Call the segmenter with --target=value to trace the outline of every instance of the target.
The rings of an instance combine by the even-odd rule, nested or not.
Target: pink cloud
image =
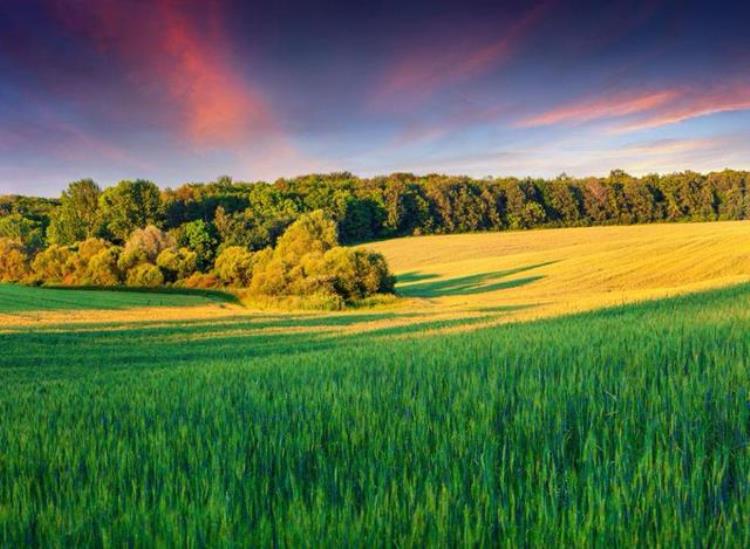
[[[618,132],[627,132],[658,127],[678,123],[694,118],[724,112],[737,111],[750,109],[750,84],[740,83],[721,85],[708,88],[691,89],[684,91],[680,98],[663,106],[634,121],[622,124],[614,129]]]
[[[643,91],[620,92],[604,97],[594,97],[573,102],[521,120],[516,125],[522,127],[532,127],[559,124],[577,124],[600,120],[620,118],[625,119],[611,128],[614,133],[622,133],[658,127],[677,123],[694,118],[717,113],[750,109],[750,84],[743,82],[730,82],[717,85],[698,86],[694,85]]]
[[[386,68],[381,75],[371,100],[374,105],[381,107],[391,105],[394,98],[405,99],[411,103],[424,100],[443,88],[485,73],[508,61],[530,30],[542,17],[553,2],[546,2],[538,5],[508,27],[499,38],[462,43],[452,39],[452,35],[436,34],[427,46],[415,48],[401,56]]]
[[[255,133],[274,130],[277,125],[271,107],[259,87],[241,77],[237,60],[231,55],[231,45],[227,43],[223,15],[217,2],[158,0],[143,2],[124,2],[117,0],[90,0],[82,2],[76,10],[59,2],[58,14],[72,32],[91,41],[96,50],[123,66],[123,71],[136,89],[155,99],[160,107],[173,113],[177,120],[177,130],[191,141],[201,144],[225,144]]]
[[[652,92],[621,93],[601,98],[588,99],[559,107],[532,117],[521,120],[518,125],[524,127],[531,127],[565,123],[580,123],[605,118],[612,118],[635,114],[654,109],[672,100],[680,94],[677,90],[661,90]]]

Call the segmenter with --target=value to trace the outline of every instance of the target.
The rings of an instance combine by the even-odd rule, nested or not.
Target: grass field
[[[255,334],[235,335],[248,320],[240,318],[226,324],[149,322],[100,330],[79,328],[73,331],[28,329],[0,335],[0,536],[3,545],[224,545],[336,545],[423,544],[579,545],[746,546],[750,541],[750,418],[748,383],[750,340],[750,285],[571,317],[421,338],[419,345],[388,332],[347,335],[264,329],[316,324],[318,328],[368,321],[365,315],[299,318],[275,316],[253,319]]]
[[[600,228],[404,239],[376,244],[397,270],[405,301],[397,307],[329,314],[248,311],[213,294],[197,295],[0,287],[0,546],[383,546],[465,545],[542,546],[746,546],[750,545],[750,298],[747,223]],[[728,284],[732,286],[665,299],[525,322],[512,322]]]

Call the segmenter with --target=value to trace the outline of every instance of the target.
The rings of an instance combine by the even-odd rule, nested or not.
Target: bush
[[[314,212],[295,221],[280,239],[276,250],[268,248],[256,254],[250,289],[254,295],[283,296],[309,296],[318,295],[337,296],[349,303],[381,292],[393,292],[394,280],[382,255],[362,250],[349,249],[336,246],[336,225],[321,212]]]
[[[315,252],[323,253],[329,249],[338,245],[338,236],[336,223],[321,210],[317,210],[302,216],[293,223],[289,227],[279,239],[275,250],[278,255],[289,261],[296,261],[304,255]]]
[[[178,285],[185,288],[202,289],[213,289],[222,287],[222,284],[219,278],[213,273],[204,273],[196,272],[189,277],[179,282]]]
[[[29,261],[24,249],[24,247],[20,240],[5,238],[0,238],[0,281],[5,282],[17,282],[22,280],[28,276],[29,272]]]
[[[150,225],[145,228],[135,230],[128,239],[120,258],[119,263],[119,268],[124,271],[127,271],[140,263],[155,263],[159,255],[165,250],[169,248],[174,248],[176,244],[173,237],[153,225]]]
[[[251,281],[254,262],[254,254],[246,248],[239,246],[231,246],[224,249],[217,258],[215,264],[215,273],[225,285],[237,287],[248,287]]]
[[[384,257],[380,254],[364,250],[338,247],[331,249],[324,255],[321,270],[326,276],[331,277],[334,291],[348,301],[360,299],[379,293],[392,293],[394,289],[395,278],[390,274]]]
[[[156,265],[161,268],[168,282],[173,282],[190,276],[195,272],[197,264],[197,253],[186,248],[181,248],[177,249],[171,248],[167,248],[160,253],[156,260]]]
[[[88,267],[90,260],[100,252],[107,249],[111,244],[101,239],[93,238],[89,238],[77,244],[77,251],[72,252],[68,260],[68,269],[70,272],[67,278],[68,283],[73,284],[89,284],[88,275]]]
[[[160,268],[149,263],[140,263],[128,271],[126,282],[128,286],[137,287],[156,287],[161,286],[164,282],[164,278]]]
[[[290,293],[287,291],[288,283],[288,276],[287,274],[290,269],[289,263],[285,263],[271,248],[267,248],[256,253],[250,288],[251,292],[256,294],[273,295],[284,295]]]
[[[122,280],[122,274],[118,267],[118,263],[119,255],[122,249],[119,247],[109,247],[101,250],[90,259],[88,263],[86,272],[85,283],[98,286],[115,286],[120,284]]]
[[[67,246],[51,245],[46,249],[38,253],[34,259],[32,267],[35,280],[46,283],[62,283],[67,284],[71,283],[75,270],[74,254]]]

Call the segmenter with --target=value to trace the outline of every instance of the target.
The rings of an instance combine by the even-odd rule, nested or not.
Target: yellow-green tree
[[[29,275],[29,261],[22,243],[18,240],[7,238],[0,238],[0,281],[5,282],[19,282]]]

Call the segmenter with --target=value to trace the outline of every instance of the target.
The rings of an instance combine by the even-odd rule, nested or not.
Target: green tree
[[[13,213],[0,217],[0,238],[6,238],[19,241],[29,252],[34,252],[44,247],[44,231],[40,222],[30,219],[19,213]]]
[[[142,180],[123,181],[103,192],[100,198],[101,215],[104,229],[107,235],[117,242],[125,242],[130,234],[135,230],[150,225],[158,225],[160,220],[160,191],[154,183]]]
[[[99,213],[99,200],[102,193],[100,188],[91,178],[70,183],[67,190],[63,191],[60,201],[60,205],[51,213],[51,221],[48,231],[49,241],[54,244],[69,245],[93,236],[98,232],[100,220]]]
[[[179,244],[184,246],[195,252],[197,259],[197,268],[204,271],[212,265],[219,242],[216,229],[213,224],[207,223],[201,219],[199,219],[182,225]]]
[[[336,223],[326,214],[321,209],[302,216],[287,229],[278,241],[275,253],[289,261],[298,261],[300,257],[311,252],[324,252],[338,244],[338,235]]]
[[[123,250],[119,247],[114,246],[100,250],[88,261],[86,276],[86,283],[97,286],[115,286],[121,284],[122,280],[122,274],[118,266],[119,253]]]
[[[53,244],[36,255],[32,264],[33,272],[35,279],[40,282],[49,283],[71,283],[71,278],[75,271],[75,266],[73,262],[74,254],[67,246],[62,246]]]
[[[135,230],[127,241],[119,260],[120,270],[127,271],[136,265],[143,263],[149,263],[154,264],[158,256],[166,249],[175,248],[176,242],[172,236],[158,228],[149,224],[146,228]]]

